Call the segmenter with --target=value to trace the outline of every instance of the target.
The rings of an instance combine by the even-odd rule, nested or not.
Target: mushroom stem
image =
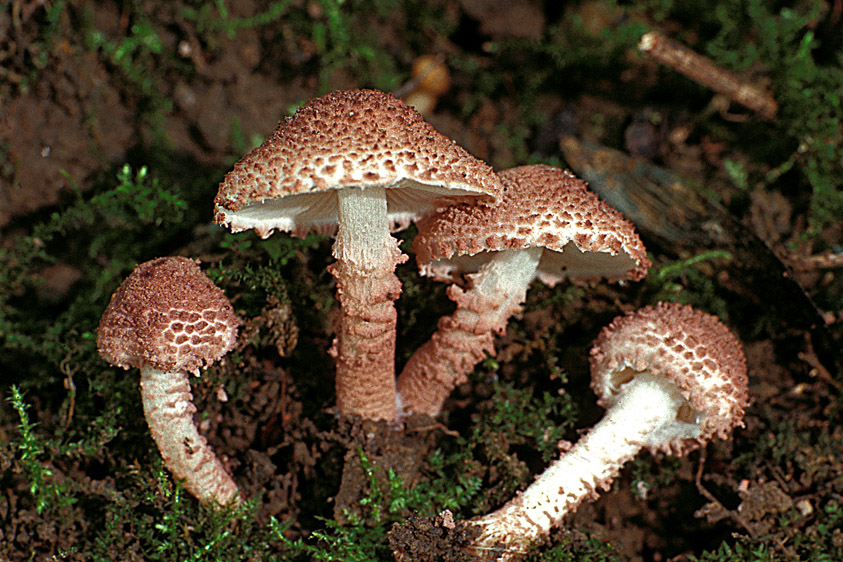
[[[394,363],[397,316],[394,303],[401,293],[401,284],[394,272],[397,264],[405,262],[407,258],[398,247],[398,241],[390,235],[386,195],[383,186],[351,190],[338,190],[338,230],[332,252],[337,261],[329,267],[329,272],[336,278],[341,317],[338,332],[331,351],[337,362],[336,383],[337,403],[340,413],[358,415],[364,418],[394,420],[396,416],[395,372]]]
[[[389,234],[389,221],[387,211],[386,189],[382,187],[368,187],[355,189],[336,189],[338,201],[338,229],[332,251],[336,260],[350,264],[361,273],[369,274],[382,270],[394,270],[395,256],[402,254],[397,247],[397,241]]]
[[[481,267],[476,274],[468,276],[473,285],[466,292],[454,284],[448,288],[448,297],[457,304],[456,312],[439,320],[438,329],[428,341],[414,353],[399,376],[397,385],[399,401],[403,410],[437,416],[452,389],[467,380],[467,376],[486,355],[494,355],[494,333],[504,333],[509,318],[518,312],[541,259],[542,248],[531,248],[524,250],[508,250],[496,252],[495,257]]]
[[[642,448],[669,442],[678,438],[694,438],[698,432],[698,425],[681,420],[677,416],[690,412],[677,386],[664,378],[647,373],[637,373],[631,380],[620,387],[618,401],[606,413],[602,420],[589,431],[575,446],[553,463],[525,490],[498,510],[472,522],[482,528],[481,534],[469,551],[483,559],[506,561],[525,553],[532,542],[545,535],[585,499],[596,497],[598,489],[608,489],[624,464],[636,456]]]
[[[195,411],[187,373],[175,371],[171,372],[147,367],[141,369],[141,393],[145,417],[166,466],[177,480],[182,480],[185,489],[206,505],[239,503],[240,499],[237,486],[215,455],[205,439],[198,431],[193,421]]]

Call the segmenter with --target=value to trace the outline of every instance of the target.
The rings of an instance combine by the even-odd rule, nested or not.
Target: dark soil
[[[478,529],[472,527],[463,521],[454,521],[453,516],[450,511],[445,511],[435,516],[427,518],[410,517],[405,523],[395,525],[389,535],[390,545],[398,561],[405,561],[432,562],[436,561],[451,562],[461,562],[469,559],[464,550],[479,533]]]

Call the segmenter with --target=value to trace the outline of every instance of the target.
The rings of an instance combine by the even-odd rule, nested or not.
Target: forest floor
[[[0,10],[0,560],[393,560],[387,534],[395,523],[449,509],[461,520],[490,512],[525,487],[558,453],[557,442],[575,440],[603,415],[589,387],[588,353],[596,334],[616,316],[662,300],[679,301],[717,315],[743,343],[748,365],[750,401],[742,427],[726,442],[718,441],[683,458],[646,454],[627,464],[611,490],[583,505],[529,557],[533,560],[843,560],[843,378],[843,1],[813,0],[788,9],[766,0],[720,0],[706,7],[654,0],[640,3],[463,0],[87,1],[15,0]],[[407,95],[413,88],[412,65],[425,55],[447,68],[451,82],[424,116],[436,129],[497,170],[540,162],[571,169],[636,225],[654,265],[641,283],[544,286],[536,282],[491,356],[454,393],[437,420],[415,415],[399,430],[380,423],[338,417],[334,409],[332,343],[336,305],[328,237],[232,234],[213,224],[213,198],[225,173],[301,104],[330,90],[366,87]],[[96,352],[96,328],[112,293],[137,264],[165,254],[196,257],[245,321],[232,356],[191,381],[198,425],[250,501],[233,510],[207,510],[171,481],[142,417],[136,372],[111,368]],[[763,116],[640,53],[636,43],[649,30],[661,30],[777,101],[773,114]],[[452,309],[443,285],[418,276],[410,249],[414,229],[397,234],[411,260],[399,268],[397,367],[401,367]]]

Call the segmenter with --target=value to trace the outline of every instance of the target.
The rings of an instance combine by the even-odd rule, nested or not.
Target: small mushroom
[[[238,488],[192,420],[196,409],[192,402],[188,373],[198,375],[200,370],[220,359],[234,346],[240,321],[220,288],[215,286],[194,261],[183,257],[163,257],[139,264],[113,295],[99,325],[97,343],[100,354],[110,364],[127,369],[140,368],[140,386],[145,418],[166,466],[178,480],[183,480],[185,489],[206,505],[239,503]]]
[[[473,521],[482,531],[470,550],[482,559],[510,560],[524,553],[532,542],[545,535],[584,500],[596,498],[598,489],[608,489],[624,464],[644,449],[681,456],[703,445],[713,437],[728,438],[733,428],[741,425],[748,398],[745,358],[740,343],[716,317],[676,303],[661,303],[616,319],[600,333],[591,352],[592,386],[606,412],[604,418],[559,459],[553,463],[525,490],[494,513]]]
[[[418,223],[419,231],[413,246],[421,272],[439,280],[452,281],[465,272],[470,284],[468,291],[454,284],[448,288],[448,295],[457,305],[455,313],[439,321],[437,331],[409,360],[398,379],[397,388],[404,411],[437,415],[448,395],[487,354],[494,354],[494,334],[505,331],[508,319],[519,311],[531,281],[536,278],[551,286],[566,278],[578,282],[607,278],[611,280],[638,280],[644,276],[650,265],[645,249],[632,224],[587,189],[585,184],[567,171],[544,165],[530,165],[505,170],[499,174],[505,189],[501,200],[493,206],[479,204],[452,207]]]
[[[239,161],[221,184],[215,200],[217,223],[229,226],[233,232],[252,229],[265,239],[276,229],[302,236],[311,230],[336,234],[332,253],[337,261],[328,268],[336,280],[341,310],[340,326],[331,352],[337,359],[336,388],[339,413],[355,414],[365,418],[393,420],[396,416],[394,357],[397,314],[393,305],[402,290],[394,269],[407,259],[390,233],[450,202],[476,199],[495,200],[501,183],[488,166],[433,129],[417,112],[390,94],[372,90],[336,91],[310,101],[288,119],[259,147]]]
[[[450,89],[450,72],[442,57],[430,55],[422,55],[415,59],[412,66],[412,79],[408,85],[409,91],[401,96],[404,101],[424,116],[431,114],[435,108],[438,99]]]

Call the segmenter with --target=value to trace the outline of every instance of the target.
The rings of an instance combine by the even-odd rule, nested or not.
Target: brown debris
[[[448,509],[434,516],[426,518],[411,517],[405,522],[395,524],[389,534],[389,543],[398,562],[467,562],[471,559],[463,550],[471,545],[479,534],[479,529],[464,521],[454,521],[453,516]]]

